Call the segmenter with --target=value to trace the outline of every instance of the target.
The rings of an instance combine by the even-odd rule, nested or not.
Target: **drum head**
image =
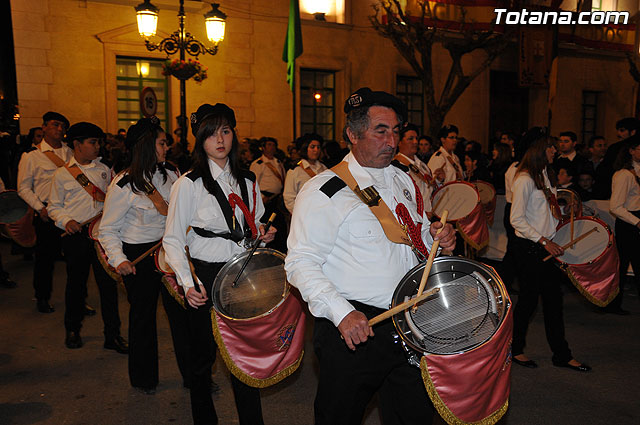
[[[507,313],[509,306],[509,299],[501,279],[493,269],[483,264],[460,257],[439,257],[434,261],[425,290],[440,288],[438,293],[419,305],[416,311],[409,309],[402,314],[394,315],[393,321],[398,333],[410,348],[421,353],[440,354],[456,354],[472,350],[490,339],[499,327]],[[422,263],[408,272],[397,287],[393,297],[393,306],[415,296],[426,264]]]
[[[88,233],[92,240],[97,241],[98,241],[100,223],[101,221],[101,216],[92,221],[89,226]]]
[[[477,181],[473,183],[478,191],[481,203],[486,204],[491,203],[495,197],[496,193],[495,189],[492,184],[482,181]]]
[[[573,240],[595,228],[596,230],[578,242],[571,248],[567,248],[562,256],[557,257],[557,260],[563,263],[572,265],[585,264],[593,261],[603,254],[612,241],[612,236],[606,224],[597,219],[589,217],[582,217],[574,220],[574,231]],[[562,247],[571,241],[571,227],[570,222],[565,222],[557,231],[553,241]]]
[[[27,203],[20,197],[16,191],[11,190],[0,193],[0,224],[8,224],[15,223],[27,213],[29,207]]]
[[[165,252],[163,246],[160,246],[155,253],[155,261],[157,269],[163,274],[167,275],[175,276],[174,272],[166,260]]]
[[[572,197],[577,203],[577,211],[574,211],[574,217],[578,217],[582,215],[582,204],[581,200],[579,196],[574,190],[561,188],[557,190],[557,200],[560,207],[563,219],[569,219],[571,215],[571,201]]]
[[[448,183],[436,190],[432,196],[432,205],[434,205],[434,213],[437,217],[441,217],[442,213],[446,210],[449,212],[448,221],[454,221],[467,217],[476,207],[480,200],[478,192],[474,186],[466,182],[459,182],[458,181]]]
[[[233,282],[250,252],[248,251],[241,253],[225,264],[216,277],[211,290],[213,306],[217,312],[231,319],[244,320],[267,315],[277,307],[284,299],[288,292],[288,284],[284,267],[285,255],[273,249],[258,248],[238,280],[237,285],[233,287]]]

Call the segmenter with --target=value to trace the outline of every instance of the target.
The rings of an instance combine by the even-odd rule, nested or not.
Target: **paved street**
[[[5,268],[20,285],[14,289],[0,289],[0,425],[48,424],[97,425],[191,423],[188,392],[183,389],[172,348],[166,315],[160,306],[158,316],[160,351],[160,383],[156,396],[142,395],[131,389],[128,383],[126,357],[103,348],[101,316],[87,317],[81,334],[86,346],[75,351],[64,347],[64,263],[57,263],[52,303],[56,306],[56,313],[47,315],[36,312],[31,285],[32,264],[9,254],[9,244],[3,241],[0,247]],[[535,371],[514,365],[512,369],[512,388],[509,411],[501,423],[514,425],[571,424],[640,424],[640,368],[637,363],[640,356],[640,303],[634,288],[629,293],[625,307],[632,311],[632,316],[598,315],[575,291],[566,290],[565,313],[568,340],[576,358],[591,365],[594,371],[584,374],[551,366],[551,354],[545,341],[541,310],[537,313],[529,334],[527,354],[541,365]],[[262,391],[265,424],[311,424],[317,372],[311,347],[307,343],[307,351],[301,369],[282,383]],[[215,400],[221,424],[238,424],[227,369],[218,358],[214,379],[223,389]],[[120,294],[120,310],[126,336],[128,308],[123,289]],[[366,419],[365,425],[380,425],[375,399]],[[99,302],[95,282],[90,280],[88,302],[97,309]]]

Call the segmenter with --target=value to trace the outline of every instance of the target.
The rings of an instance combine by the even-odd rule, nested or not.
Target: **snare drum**
[[[582,217],[582,202],[580,197],[574,190],[561,188],[557,190],[557,200],[560,207],[561,212],[563,221],[565,220],[569,220],[571,216],[571,204],[572,196],[575,203],[577,204],[574,213],[574,217]]]
[[[163,276],[161,280],[163,284],[169,293],[183,308],[187,309],[184,290],[182,286],[178,284],[175,273],[167,262],[164,249],[161,244],[154,253],[154,259],[156,268]]]
[[[89,224],[88,233],[89,237],[94,240],[94,245],[97,255],[99,261],[109,276],[113,279],[117,281],[123,280],[121,276],[114,267],[109,264],[107,255],[104,249],[101,245],[98,239],[99,235],[99,229],[102,216],[99,216]]]
[[[261,388],[275,384],[296,370],[302,359],[304,342],[305,316],[301,301],[297,292],[293,292],[286,278],[284,267],[285,255],[273,249],[259,248],[255,252],[234,287],[233,282],[251,252],[247,251],[235,256],[221,268],[211,287],[213,333],[227,367],[239,380],[250,386]]]
[[[448,220],[446,221],[454,222],[469,216],[480,203],[480,196],[478,191],[474,185],[470,183],[462,181],[453,181],[443,185],[432,194],[431,200],[433,207],[433,214],[440,218],[445,209],[449,211]]]
[[[481,202],[484,208],[488,223],[490,226],[493,224],[495,212],[496,204],[496,200],[497,192],[492,184],[484,181],[478,180],[473,183],[478,191]]]
[[[18,194],[15,190],[8,190],[0,193],[0,226],[0,230],[4,234],[12,239],[21,246],[29,248],[34,246],[36,242],[36,235],[33,223],[34,211]]]
[[[588,235],[576,243],[570,248],[565,249],[563,255],[555,258],[559,263],[572,282],[589,301],[599,306],[606,306],[617,294],[619,290],[619,260],[613,234],[607,224],[595,217],[579,217],[574,220],[573,240],[591,231]],[[559,226],[553,241],[559,245],[564,246],[571,241],[571,222],[567,221]]]
[[[510,387],[510,376],[512,325],[511,302],[503,283],[494,269],[481,263],[461,257],[438,257],[433,263],[425,290],[440,288],[438,293],[419,305],[415,312],[411,307],[403,313],[393,316],[393,322],[410,363],[421,368],[425,387],[436,409],[448,423],[496,423],[507,410]],[[423,263],[410,270],[400,282],[393,295],[392,306],[397,305],[415,296],[425,267]]]

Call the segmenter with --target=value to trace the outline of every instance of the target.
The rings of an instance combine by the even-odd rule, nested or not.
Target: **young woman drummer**
[[[563,254],[562,248],[552,241],[559,221],[560,211],[556,199],[556,178],[551,166],[556,150],[546,135],[540,134],[525,154],[517,170],[513,188],[513,195],[510,219],[516,235],[515,241],[517,266],[522,270],[520,291],[514,313],[514,326],[512,350],[514,363],[527,367],[534,368],[538,365],[524,354],[526,336],[528,325],[537,305],[538,297],[542,296],[544,320],[547,340],[553,353],[552,362],[556,367],[564,367],[583,372],[590,371],[590,367],[577,361],[573,358],[564,334],[563,303],[559,272],[552,261],[542,261],[548,255],[558,256]]]
[[[195,146],[192,154],[194,161],[193,169],[178,180],[172,189],[169,210],[163,244],[168,262],[176,274],[178,282],[184,289],[188,303],[189,335],[191,350],[191,405],[194,424],[217,424],[217,416],[207,384],[216,349],[212,331],[210,309],[212,305],[210,290],[218,271],[235,255],[243,252],[242,241],[251,240],[262,234],[262,242],[268,243],[274,239],[275,231],[273,227],[264,236],[264,226],[258,221],[265,211],[254,174],[239,168],[238,142],[235,130],[236,121],[234,113],[228,106],[219,103],[214,106],[207,104],[202,105],[191,117],[192,131],[196,138]],[[259,390],[242,383],[232,373],[231,380],[240,421],[244,425],[263,424]],[[194,277],[190,270],[190,260],[194,267],[199,285],[195,287]]]
[[[161,274],[156,271],[153,255],[148,255],[134,266],[133,261],[159,243],[164,232],[170,188],[179,175],[176,169],[164,163],[167,150],[166,136],[156,117],[141,119],[127,130],[126,144],[131,156],[130,165],[112,181],[107,192],[99,233],[99,240],[105,250],[110,264],[122,275],[130,305],[129,320],[129,376],[131,385],[145,394],[154,394],[158,381],[158,348],[156,324],[156,312],[158,296],[162,292],[163,304],[169,319],[178,365],[184,379],[184,385],[188,387],[188,346],[185,341],[186,327],[186,313],[165,289],[161,281]]]
[[[619,295],[602,311],[622,315],[628,315],[629,311],[622,309],[622,304],[624,280],[630,262],[634,271],[640,270],[640,253],[638,249],[640,242],[640,138],[631,138],[627,147],[621,151],[614,167],[616,171],[613,176],[612,183],[612,194],[610,200],[610,211],[616,216],[615,228],[616,243],[620,260],[620,272]]]
[[[321,163],[319,159],[321,155],[323,142],[322,137],[316,134],[307,133],[296,140],[296,144],[299,154],[302,158],[296,167],[288,172],[285,181],[283,193],[284,203],[289,212],[292,213],[297,195],[304,184],[314,176],[327,169],[325,165]]]

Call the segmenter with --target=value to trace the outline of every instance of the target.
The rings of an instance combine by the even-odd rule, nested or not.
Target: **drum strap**
[[[456,172],[456,179],[459,180],[463,180],[464,178],[464,174],[461,169],[460,165],[454,161],[450,155],[449,154],[445,154],[445,156],[447,160],[454,168]]]
[[[222,211],[230,233],[216,233],[203,229],[193,227],[194,232],[200,236],[209,238],[214,237],[219,237],[232,240],[237,243],[246,237],[256,238],[257,234],[257,229],[255,229],[255,205],[256,197],[255,182],[253,193],[254,207],[251,213],[248,209],[248,192],[245,184],[239,184],[241,192],[242,199],[232,192],[229,196],[229,198],[225,197],[224,192],[216,180],[212,180],[212,184],[204,186],[208,192],[215,197]],[[238,226],[234,211],[236,204],[240,207],[243,212],[245,220],[244,232],[240,225]]]
[[[280,181],[284,186],[284,179],[280,172],[269,162],[264,162],[265,166],[267,166],[271,171]]]
[[[546,187],[542,190],[546,198],[550,208],[553,216],[560,221],[562,221],[562,213],[556,197],[553,193],[549,188]]]
[[[348,168],[348,163],[344,161],[330,169],[346,183],[349,187],[370,209],[380,223],[386,236],[391,242],[408,245],[413,248],[413,244],[407,233],[406,228],[401,225],[386,204],[381,198],[375,188],[371,186],[362,190],[358,187],[357,183]]]
[[[435,186],[435,181],[433,177],[427,173],[423,173],[415,164],[416,163],[412,161],[403,154],[398,154],[395,158],[402,164],[408,167],[412,173],[418,176],[422,180],[431,186]]]
[[[306,168],[302,166],[302,161],[299,161],[297,165],[299,166],[312,178],[317,174],[309,167]]]
[[[65,166],[65,162],[52,151],[40,151],[50,160],[59,168]]]
[[[74,179],[78,182],[92,198],[95,202],[104,202],[106,196],[104,192],[99,188],[92,183],[86,175],[85,175],[77,164],[70,167],[65,165],[66,170],[74,177]]]
[[[145,181],[145,186],[144,188],[146,195],[151,201],[160,215],[167,216],[168,212],[168,204],[153,185],[152,183]]]

